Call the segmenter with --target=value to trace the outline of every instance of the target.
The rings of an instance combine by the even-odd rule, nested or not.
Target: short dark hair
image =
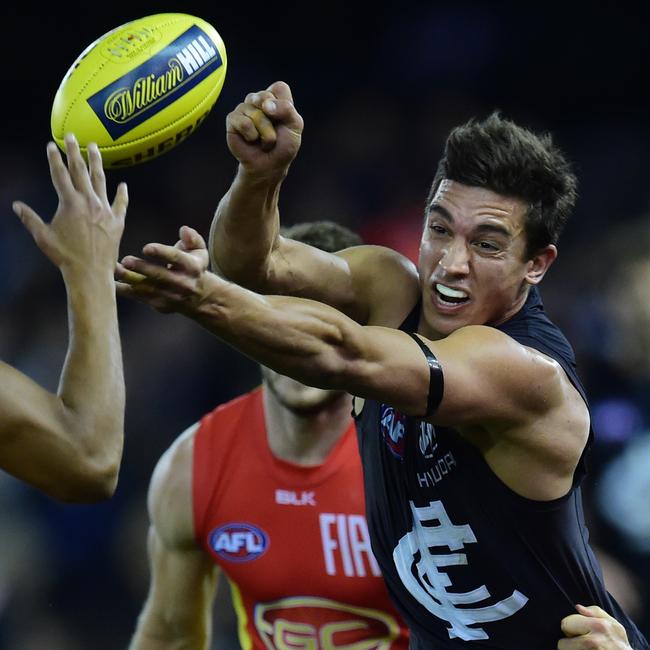
[[[301,223],[282,229],[281,234],[285,237],[293,239],[331,253],[347,248],[363,244],[362,238],[351,230],[346,227],[331,221],[324,220],[318,221]]]
[[[527,238],[526,255],[530,257],[549,244],[556,244],[577,197],[577,179],[564,155],[554,143],[550,134],[537,134],[502,117],[499,112],[494,112],[481,122],[473,119],[453,129],[446,140],[444,154],[439,163],[427,201],[426,213],[442,180],[447,179],[471,186],[485,188],[502,195],[520,199],[530,205],[526,215],[525,230]]]

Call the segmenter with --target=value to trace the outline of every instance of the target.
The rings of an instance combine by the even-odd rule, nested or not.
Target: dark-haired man
[[[537,287],[557,255],[556,242],[576,197],[576,181],[564,157],[548,136],[540,137],[496,115],[455,128],[449,136],[426,205],[418,269],[395,251],[362,246],[332,255],[279,236],[279,188],[299,148],[303,124],[286,84],[278,82],[265,91],[251,94],[228,118],[228,143],[240,166],[236,177],[218,209],[210,238],[213,263],[229,278],[269,296],[252,293],[200,269],[191,256],[158,244],[147,245],[143,251],[172,266],[159,266],[127,256],[118,276],[134,286],[120,288],[124,294],[185,313],[223,340],[277,371],[318,387],[343,389],[353,394],[366,491],[367,515],[375,552],[391,594],[411,629],[413,647],[547,650],[557,644],[560,620],[573,614],[576,603],[595,603],[623,623],[632,648],[648,648],[647,643],[604,588],[601,572],[587,542],[579,488],[592,435],[586,400],[568,341],[545,315]],[[133,283],[134,271],[147,278]]]

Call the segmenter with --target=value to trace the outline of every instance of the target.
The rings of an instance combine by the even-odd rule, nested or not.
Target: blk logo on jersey
[[[467,592],[461,592],[454,585],[446,568],[464,566],[470,571],[467,554],[460,552],[466,545],[478,543],[470,526],[466,524],[457,525],[452,522],[441,501],[434,501],[423,507],[417,507],[410,501],[413,525],[412,530],[402,537],[393,551],[393,561],[402,582],[416,600],[436,617],[448,623],[447,631],[450,637],[469,641],[489,638],[487,631],[478,625],[508,618],[524,607],[529,598],[515,589],[508,598],[496,602],[486,585],[481,585]],[[449,549],[447,553],[439,552],[445,547]],[[430,552],[433,547],[437,553]]]
[[[227,561],[240,563],[252,561],[263,555],[269,547],[269,539],[267,534],[261,529],[251,524],[242,522],[233,522],[220,527],[212,531],[209,536],[209,545],[219,557]]]
[[[380,429],[385,442],[392,454],[401,460],[404,454],[406,427],[406,422],[407,416],[400,413],[391,406],[382,404],[380,407]]]
[[[305,506],[315,506],[317,505],[314,491],[302,491],[299,493],[292,490],[276,489],[275,494],[275,502],[280,505]]]

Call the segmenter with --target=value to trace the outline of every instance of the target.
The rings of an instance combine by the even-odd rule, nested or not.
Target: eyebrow
[[[512,233],[505,226],[489,223],[483,223],[476,226],[475,230],[478,232],[491,232],[496,234],[500,234],[508,238],[512,238]],[[454,219],[450,212],[444,207],[438,204],[432,203],[429,207],[429,215],[433,212],[449,223],[454,224]]]

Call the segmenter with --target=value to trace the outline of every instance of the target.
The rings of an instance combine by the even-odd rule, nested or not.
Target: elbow
[[[336,353],[323,355],[314,363],[310,364],[309,372],[310,376],[303,382],[322,389],[351,392],[358,382],[359,364],[348,359],[343,355]]]
[[[49,491],[49,495],[53,498],[64,503],[75,504],[88,504],[101,502],[110,499],[114,494],[117,486],[118,472],[107,475],[97,473],[87,475],[83,477],[76,477],[57,486]]]
[[[110,499],[115,493],[118,483],[119,465],[115,464],[114,466],[101,472],[97,471],[88,476],[82,489],[77,492],[78,503],[96,503]]]
[[[48,490],[48,494],[53,498],[65,503],[87,504],[96,503],[110,499],[116,491],[121,461],[121,447],[119,454],[115,453],[108,456],[77,457],[73,469],[62,476],[55,486]]]

